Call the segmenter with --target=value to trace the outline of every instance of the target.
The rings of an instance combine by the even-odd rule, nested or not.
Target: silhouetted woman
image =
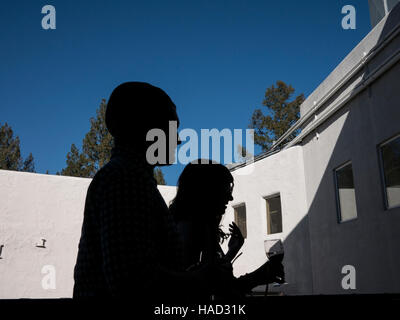
[[[174,217],[183,242],[184,268],[189,268],[206,263],[217,263],[223,265],[227,265],[231,268],[231,262],[238,252],[244,241],[243,237],[238,227],[232,222],[229,227],[231,237],[228,243],[228,251],[225,255],[220,245],[228,236],[219,227],[229,201],[233,200],[232,193],[234,184],[232,175],[226,167],[210,160],[198,159],[197,161],[190,163],[185,167],[178,180],[178,188],[176,196],[172,201],[169,208]],[[215,293],[223,297],[241,296],[256,286],[272,282],[275,275],[283,273],[283,265],[273,265],[268,262],[255,271],[238,278],[232,278],[229,284],[225,283],[209,289]]]

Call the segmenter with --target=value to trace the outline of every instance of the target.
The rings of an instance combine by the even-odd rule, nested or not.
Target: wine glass
[[[271,263],[282,263],[284,256],[284,249],[282,241],[279,239],[273,239],[269,240],[265,240],[264,242],[264,246],[265,252],[268,258]],[[278,287],[287,283],[284,278],[284,276],[280,277],[281,276],[276,276],[275,278],[275,282],[271,283],[274,287]]]

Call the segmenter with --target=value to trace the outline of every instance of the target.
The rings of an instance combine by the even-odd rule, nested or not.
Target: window
[[[280,195],[278,195],[266,199],[267,219],[267,234],[271,234],[280,233],[282,232],[282,219],[281,204],[281,200]]]
[[[352,163],[348,162],[335,170],[336,195],[337,199],[338,216],[339,222],[343,222],[355,219],[357,218],[357,214],[355,192],[353,176]]]
[[[234,208],[234,218],[235,222],[238,226],[244,238],[247,238],[247,234],[246,215],[246,208],[245,204],[242,204],[242,205],[235,207]]]
[[[400,135],[395,137],[384,143],[379,147],[381,162],[382,173],[384,184],[384,190],[386,206],[387,209],[400,206]]]

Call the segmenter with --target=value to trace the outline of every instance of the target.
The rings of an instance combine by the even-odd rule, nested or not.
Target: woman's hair
[[[188,164],[182,172],[178,180],[177,193],[175,197],[170,203],[170,210],[176,221],[184,220],[201,219],[198,215],[205,215],[213,212],[198,212],[196,209],[196,205],[200,201],[207,201],[207,196],[213,195],[213,191],[225,186],[233,186],[233,178],[228,168],[223,165],[208,159],[198,159]],[[219,233],[220,239],[226,238],[225,233],[219,228]]]

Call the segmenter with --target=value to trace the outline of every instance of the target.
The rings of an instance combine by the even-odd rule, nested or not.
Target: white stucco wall
[[[318,139],[313,135],[304,140],[303,147],[307,196],[312,258],[314,294],[391,293],[400,292],[400,278],[398,274],[400,263],[398,252],[400,251],[400,238],[398,230],[400,229],[400,208],[385,209],[384,192],[377,146],[400,131],[399,119],[400,115],[398,106],[400,87],[398,80],[400,72],[399,63],[372,84],[369,90],[362,92],[330,120],[318,129],[319,133]],[[348,161],[352,162],[357,213],[357,219],[338,224],[335,186],[334,181],[334,169]],[[344,265],[351,265],[355,267],[357,274],[356,290],[344,290],[341,283],[344,276],[341,271]]]
[[[0,261],[0,298],[48,298],[71,297],[73,288],[73,271],[76,259],[81,230],[86,193],[91,179],[28,173],[0,170],[0,245],[4,245]],[[47,265],[54,266],[56,277],[56,289],[43,290],[42,279],[46,277],[48,271],[42,275],[42,268]],[[175,196],[176,187],[166,186],[159,186],[160,191],[167,203]],[[45,248],[36,247],[36,244],[41,244],[41,238],[46,239]]]
[[[326,93],[328,88],[332,88],[341,77],[345,70],[350,70],[363,55],[368,53],[389,34],[393,36],[360,70],[357,74],[344,84],[342,89],[323,105],[323,113],[332,110],[346,92],[354,93],[354,89],[369,79],[374,69],[379,68],[385,72],[373,80],[365,90],[358,92],[338,110],[302,140],[305,170],[305,182],[307,194],[309,230],[314,294],[394,293],[400,292],[400,277],[398,271],[400,267],[400,233],[400,208],[385,209],[384,189],[379,158],[378,147],[381,143],[400,133],[399,115],[400,81],[400,63],[398,59],[400,44],[400,36],[398,26],[400,19],[400,5],[390,12],[341,63],[323,83],[310,96],[302,107],[302,114],[311,108],[310,102]],[[334,169],[348,161],[352,161],[357,218],[343,223],[338,223]],[[353,266],[356,271],[356,288],[351,290],[345,290],[342,285],[342,268],[347,265]],[[382,69],[384,63],[388,69]]]

